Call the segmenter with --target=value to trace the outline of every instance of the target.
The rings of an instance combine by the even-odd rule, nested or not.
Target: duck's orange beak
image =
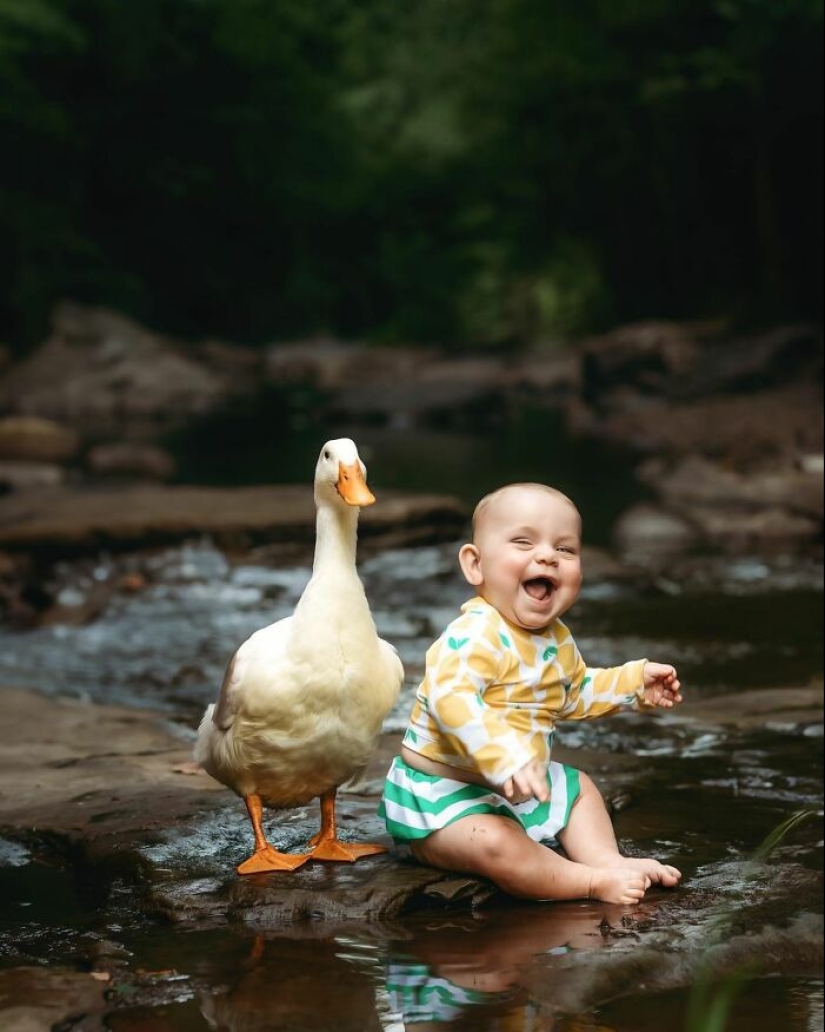
[[[376,499],[367,486],[359,463],[355,462],[349,466],[339,463],[339,475],[336,487],[340,495],[348,504],[361,507],[373,504]]]

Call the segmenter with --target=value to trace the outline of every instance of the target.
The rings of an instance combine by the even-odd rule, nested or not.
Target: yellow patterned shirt
[[[480,596],[466,601],[457,617],[427,652],[424,679],[419,687],[404,739],[406,747],[432,760],[479,773],[491,784],[500,785],[532,760],[549,763],[554,727],[559,720],[589,719],[614,713],[627,707],[649,709],[643,698],[644,659],[607,669],[587,668],[566,625],[559,619],[537,634],[512,625]]]

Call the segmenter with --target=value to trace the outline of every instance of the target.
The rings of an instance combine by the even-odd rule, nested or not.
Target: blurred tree
[[[581,0],[575,5],[539,0],[489,0],[483,5],[441,0],[402,5],[386,0],[278,0],[143,0],[139,5],[103,0],[0,0],[0,129],[12,155],[0,167],[0,320],[9,341],[35,341],[60,296],[113,305],[169,331],[258,341],[324,329],[385,339],[438,340],[471,347],[554,339],[642,316],[691,317],[719,313],[758,319],[821,315],[822,0]]]
[[[82,55],[86,42],[83,32],[49,0],[0,0],[0,134],[4,142],[5,159],[0,164],[0,314],[4,336],[41,328],[51,297],[49,287],[63,279],[67,266],[77,254],[94,250],[94,245],[80,234],[75,217],[76,177],[67,171],[78,156],[66,109],[49,87],[46,71],[52,61],[61,60],[64,54]]]

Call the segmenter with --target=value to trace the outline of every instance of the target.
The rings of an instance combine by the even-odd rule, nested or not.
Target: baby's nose
[[[547,564],[553,564],[557,562],[557,553],[554,547],[547,545],[538,546],[536,557],[539,562]]]

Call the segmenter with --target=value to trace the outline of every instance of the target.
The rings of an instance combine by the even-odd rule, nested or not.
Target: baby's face
[[[479,588],[479,593],[510,622],[527,630],[541,630],[568,610],[578,597],[582,581],[581,552],[581,521],[578,511],[567,499],[537,488],[513,487],[489,504],[479,518],[473,545],[462,550],[462,567],[468,580]]]

